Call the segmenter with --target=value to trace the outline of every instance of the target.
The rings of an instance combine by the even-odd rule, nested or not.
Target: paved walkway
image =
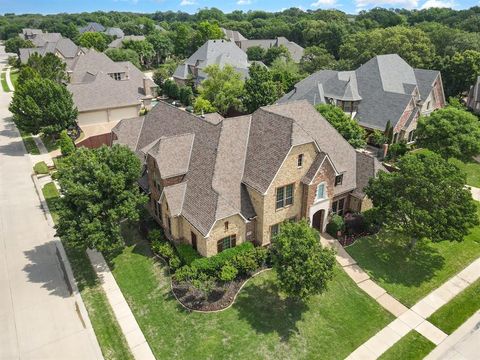
[[[88,250],[87,252],[91,262],[101,282],[103,290],[105,291],[106,295],[124,335],[131,351],[135,359],[140,360],[156,360],[138,324],[112,274],[101,253],[93,250]]]
[[[7,109],[12,95],[3,91],[0,95],[0,360],[19,359],[101,359],[102,355],[81,298],[76,291],[74,283],[66,282],[72,275],[67,262],[62,261],[63,249],[53,234],[53,230],[47,221],[32,183],[32,165],[17,129],[10,119],[11,115]],[[5,62],[4,48],[0,46],[0,61]]]
[[[372,280],[366,272],[358,266],[356,262],[345,250],[338,241],[327,234],[322,234],[321,239],[322,245],[334,248],[337,252],[336,259],[351,279],[363,290],[397,318],[354,351],[347,359],[354,360],[365,360],[376,359],[386,351],[410,331],[414,329],[436,345],[440,344],[448,337],[445,333],[426,320],[429,316],[480,277],[480,258],[475,261],[445,283],[421,300],[410,309],[403,305]]]
[[[9,66],[8,65],[6,72],[6,81],[8,86],[12,92],[15,90],[14,87],[13,83],[12,83],[10,75],[11,71],[11,67]]]
[[[471,186],[467,186],[469,187],[472,194],[473,199],[477,201],[480,201],[480,188],[478,188]]]
[[[480,311],[478,311],[443,342],[426,357],[425,360],[439,360],[441,359],[446,360],[450,359],[463,360],[478,360],[480,357]]]

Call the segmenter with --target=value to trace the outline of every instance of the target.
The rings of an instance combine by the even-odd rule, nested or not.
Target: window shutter
[[[218,242],[217,240],[217,253],[219,253],[223,251],[223,240],[219,240]]]
[[[231,247],[235,247],[236,245],[236,235],[232,235],[231,238]]]

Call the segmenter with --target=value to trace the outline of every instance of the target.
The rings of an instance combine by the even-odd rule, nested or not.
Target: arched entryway
[[[314,214],[312,218],[312,227],[316,229],[320,232],[324,231],[323,230],[323,223],[324,219],[325,211],[324,209],[320,210],[319,210],[315,213]]]

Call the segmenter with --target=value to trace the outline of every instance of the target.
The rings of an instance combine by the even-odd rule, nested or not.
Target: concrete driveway
[[[42,209],[31,178],[32,164],[17,130],[11,121],[8,107],[11,95],[1,91],[0,96],[0,360],[21,359],[97,359],[102,357],[95,338],[77,313],[75,298],[70,296],[56,252],[56,248],[53,238],[53,230],[48,224]],[[0,46],[0,68],[5,64],[4,46]]]

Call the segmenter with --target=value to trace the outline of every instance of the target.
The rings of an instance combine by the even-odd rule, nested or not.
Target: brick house
[[[225,119],[215,113],[202,117],[194,115],[160,101],[146,116],[121,121],[112,131],[113,142],[130,147],[144,163],[144,172],[139,184],[150,197],[149,210],[173,240],[191,244],[202,256],[209,256],[248,240],[258,245],[268,245],[284,221],[306,218],[318,231],[324,231],[329,215],[336,213],[342,215],[348,210],[359,211],[369,205],[362,189],[376,172],[385,170],[373,157],[357,151],[306,101],[295,101],[285,104],[264,107],[249,115]]]
[[[279,103],[304,99],[315,105],[323,103],[333,104],[341,108],[351,117],[357,120],[360,125],[369,131],[377,130],[384,131],[389,121],[393,129],[394,136],[393,143],[402,140],[409,142],[414,141],[418,118],[422,115],[428,115],[433,111],[445,106],[445,99],[440,71],[418,69],[414,69],[397,54],[377,55],[354,71],[344,71],[322,70],[313,74],[296,84],[294,89],[279,99]]]
[[[472,111],[477,114],[480,114],[480,76],[478,76],[478,77],[475,84],[471,86],[468,95],[466,99],[466,104],[468,108]]]

